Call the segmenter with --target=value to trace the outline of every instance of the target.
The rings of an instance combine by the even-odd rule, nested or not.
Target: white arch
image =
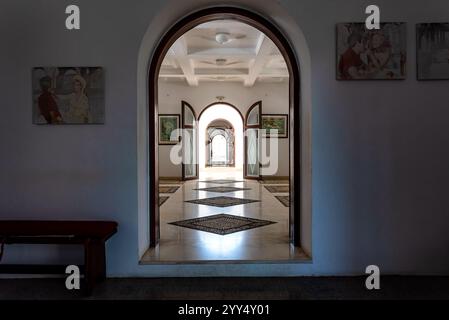
[[[209,124],[215,120],[220,119],[226,120],[234,127],[235,133],[235,148],[236,152],[235,157],[235,168],[242,170],[243,166],[243,121],[239,112],[229,105],[217,103],[207,108],[201,115],[198,126],[199,148],[199,166],[200,170],[205,168],[205,149],[206,131]]]
[[[142,257],[148,247],[149,241],[149,203],[148,199],[149,189],[149,180],[148,176],[149,158],[148,141],[148,72],[153,52],[164,34],[179,20],[193,12],[211,7],[226,6],[235,6],[258,13],[271,21],[280,28],[295,52],[300,66],[301,114],[301,187],[302,191],[301,206],[301,215],[300,228],[302,249],[312,257],[312,199],[311,192],[312,188],[311,127],[312,94],[311,89],[311,61],[310,52],[303,32],[285,9],[275,0],[262,1],[258,0],[167,0],[152,20],[145,33],[138,53],[137,76],[137,145],[138,153],[137,157],[138,193],[138,257]]]

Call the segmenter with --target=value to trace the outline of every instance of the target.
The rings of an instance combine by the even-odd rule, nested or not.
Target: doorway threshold
[[[259,252],[242,252],[238,255],[228,256],[217,253],[209,252],[199,252],[198,248],[193,247],[191,248],[184,247],[182,251],[166,251],[161,253],[160,245],[153,248],[149,248],[142,257],[138,264],[142,265],[165,264],[275,264],[298,263],[312,263],[312,258],[305,253],[300,247],[295,247],[292,245],[286,245],[288,254],[282,256],[282,250],[268,250],[265,248]]]

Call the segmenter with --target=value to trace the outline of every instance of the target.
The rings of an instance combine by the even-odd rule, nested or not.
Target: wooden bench
[[[4,244],[55,244],[84,245],[84,265],[80,266],[80,270],[84,275],[84,289],[86,294],[90,294],[93,288],[96,283],[104,280],[106,276],[106,266],[105,243],[111,236],[117,232],[117,223],[112,221],[46,221],[24,220],[0,220],[0,273],[23,274],[28,274],[35,273],[42,274],[65,273],[65,265],[22,265],[1,264],[1,259],[4,252]]]

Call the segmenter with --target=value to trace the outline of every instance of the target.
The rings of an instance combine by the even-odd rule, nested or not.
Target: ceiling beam
[[[203,74],[197,74],[196,76],[197,78],[208,77],[241,77],[242,79],[246,79],[247,75],[239,74],[234,74],[230,73],[226,74],[218,73],[207,73]],[[258,78],[288,78],[289,76],[288,74],[284,73],[273,73],[265,74],[261,73]],[[185,74],[175,73],[161,73],[160,72],[159,77],[170,78],[185,78]]]
[[[253,61],[252,66],[248,69],[250,70],[247,78],[245,79],[244,84],[247,88],[253,86],[259,75],[266,65],[270,58],[270,55],[273,49],[273,43],[261,32],[256,48],[256,57]]]
[[[175,41],[170,50],[172,50],[174,55],[176,58],[178,64],[186,78],[187,81],[190,86],[198,86],[198,80],[195,75],[194,69],[193,62],[188,56],[188,50],[186,41],[185,37],[181,37]]]
[[[265,69],[259,73],[259,77],[267,77],[271,76],[278,77],[289,77],[289,73],[287,68],[269,68]]]
[[[219,47],[207,48],[193,47],[189,49],[188,56],[191,58],[201,58],[213,56],[220,57],[244,57],[248,58],[251,57],[255,57],[257,51],[252,47],[245,48],[227,47]]]
[[[219,75],[242,75],[247,76],[248,72],[248,68],[195,68],[195,73],[197,76],[204,75],[218,74]]]
[[[227,31],[230,28],[234,29],[238,28],[240,29],[245,28],[243,29],[253,28],[248,25],[244,23],[234,20],[214,20],[216,21],[212,21],[205,23],[201,24],[195,27],[195,29],[213,29],[211,30],[225,28]]]
[[[173,54],[171,50],[169,50],[162,63],[162,67],[166,67],[177,68],[180,67],[177,65],[176,58]]]
[[[173,68],[170,66],[161,66],[160,70],[159,72],[160,76],[173,75],[177,75],[184,76],[182,69],[178,68]]]

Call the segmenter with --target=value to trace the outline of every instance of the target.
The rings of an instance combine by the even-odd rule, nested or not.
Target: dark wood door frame
[[[227,19],[234,20],[248,24],[258,29],[271,39],[279,49],[285,59],[289,72],[289,91],[290,137],[289,151],[290,157],[289,175],[290,179],[290,196],[291,200],[290,207],[290,238],[295,246],[300,246],[300,216],[301,200],[300,184],[301,180],[299,176],[301,164],[300,116],[301,112],[300,95],[300,78],[299,65],[294,51],[288,40],[276,25],[266,18],[256,13],[242,8],[218,6],[197,11],[181,19],[172,26],[162,38],[152,55],[149,71],[149,144],[150,166],[149,171],[150,247],[158,245],[160,231],[159,226],[158,185],[159,181],[158,172],[158,145],[157,141],[158,119],[158,78],[161,65],[166,53],[175,41],[187,31],[200,24],[216,20]]]
[[[188,102],[182,100],[181,105],[182,109],[181,114],[181,123],[182,129],[188,128],[191,129],[195,129],[196,125],[196,131],[197,131],[195,136],[196,150],[196,175],[191,177],[186,177],[185,174],[185,165],[186,164],[182,163],[182,181],[198,179],[199,173],[198,152],[198,123],[197,119],[196,114],[193,108]],[[187,107],[192,112],[195,124],[195,125],[191,125],[185,124],[185,114],[184,107]]]
[[[248,128],[249,129],[253,128],[254,129],[260,129],[261,127],[262,115],[262,101],[258,101],[251,105],[247,111],[244,121],[244,132],[245,134]],[[255,180],[259,180],[261,176],[261,175],[260,171],[261,167],[259,163],[259,177],[252,176],[248,176],[247,151],[247,145],[248,143],[246,134],[244,136],[244,147],[243,151],[244,155],[244,178],[246,179]],[[253,109],[258,106],[259,106],[259,118],[258,120],[259,124],[257,125],[248,125],[247,123],[249,116]],[[260,131],[256,133],[260,135]]]

